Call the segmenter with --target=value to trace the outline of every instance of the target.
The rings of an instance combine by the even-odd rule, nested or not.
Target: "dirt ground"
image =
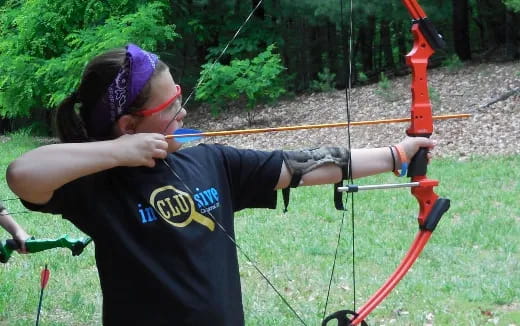
[[[438,142],[433,154],[442,157],[448,156],[463,159],[473,154],[482,155],[520,154],[520,61],[515,62],[472,64],[453,72],[443,68],[429,70],[429,87],[434,115],[465,113],[471,114],[471,118],[435,121],[433,138]],[[280,101],[273,105],[261,107],[256,111],[253,125],[249,126],[247,112],[242,107],[232,107],[218,117],[213,117],[206,106],[190,111],[185,119],[185,127],[208,131],[245,129],[343,122],[347,122],[346,90],[338,90],[332,92],[307,94]],[[389,80],[391,84],[385,89],[376,84],[353,88],[350,92],[350,108],[351,122],[395,118],[408,118],[411,104],[410,75]],[[305,130],[206,138],[201,142],[215,142],[243,148],[266,149],[292,149],[339,145],[348,147],[348,129],[336,128]],[[351,147],[356,148],[385,146],[399,142],[405,135],[406,123],[365,126],[353,126],[350,131]],[[42,144],[58,142],[51,138],[41,138]],[[9,137],[0,135],[0,142],[9,141]]]
[[[434,115],[470,113],[472,118],[441,121],[434,121],[435,131],[433,137],[438,143],[434,155],[464,158],[472,154],[494,155],[499,154],[520,154],[520,125],[520,62],[475,64],[466,66],[452,73],[445,68],[429,70],[429,83]],[[303,95],[261,108],[256,115],[254,124],[249,126],[246,112],[240,108],[233,108],[217,117],[212,117],[206,107],[188,113],[184,127],[209,131],[275,127],[279,126],[347,122],[346,97],[345,89],[326,93],[315,93]],[[390,87],[384,89],[377,84],[353,88],[350,93],[350,107],[351,121],[359,121],[409,117],[411,101],[410,84],[410,75],[390,80]],[[244,148],[267,149],[289,149],[331,145],[348,145],[348,128],[324,129],[276,132],[272,133],[206,138],[205,142],[216,142]],[[384,146],[398,142],[404,137],[406,123],[351,127],[351,143],[353,148]],[[486,106],[493,101],[497,103]]]

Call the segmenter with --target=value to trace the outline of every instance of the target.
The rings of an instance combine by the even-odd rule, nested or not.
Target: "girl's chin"
[[[167,153],[172,153],[177,151],[180,150],[183,144],[175,142],[169,142],[168,147]]]

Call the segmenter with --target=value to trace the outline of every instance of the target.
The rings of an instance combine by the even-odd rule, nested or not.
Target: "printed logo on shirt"
[[[212,211],[220,206],[219,198],[219,194],[216,188],[212,187],[202,191],[198,188],[195,189],[196,192],[193,197],[200,212],[204,214]]]
[[[141,221],[143,224],[153,222],[157,220],[157,216],[156,216],[154,208],[150,206],[145,207],[144,208],[140,202],[138,205],[138,211],[141,218]]]
[[[188,193],[181,191],[170,185],[158,188],[153,191],[150,197],[150,203],[158,214],[167,222],[177,227],[184,227],[188,225],[192,222],[196,222],[205,226],[212,231],[215,229],[215,224],[213,220],[203,215],[196,211],[194,202],[192,198]]]

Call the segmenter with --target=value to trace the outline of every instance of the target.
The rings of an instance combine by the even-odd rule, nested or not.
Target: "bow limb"
[[[63,235],[62,237],[54,239],[29,239],[25,241],[25,246],[28,253],[35,253],[55,248],[66,248],[70,249],[73,256],[80,255],[84,249],[92,240],[90,237],[88,237],[77,239],[72,238],[67,235]],[[11,255],[14,250],[20,249],[20,245],[15,240],[11,239],[0,243],[0,262],[5,263],[8,261]]]

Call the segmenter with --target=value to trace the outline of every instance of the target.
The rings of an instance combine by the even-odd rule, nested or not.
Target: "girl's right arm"
[[[11,190],[21,198],[35,204],[45,204],[52,198],[54,191],[67,183],[84,176],[119,166],[144,166],[153,167],[156,159],[167,157],[168,144],[162,134],[145,134],[125,135],[113,140],[95,142],[54,144],[41,147],[24,154],[9,165],[7,172],[7,181]]]

